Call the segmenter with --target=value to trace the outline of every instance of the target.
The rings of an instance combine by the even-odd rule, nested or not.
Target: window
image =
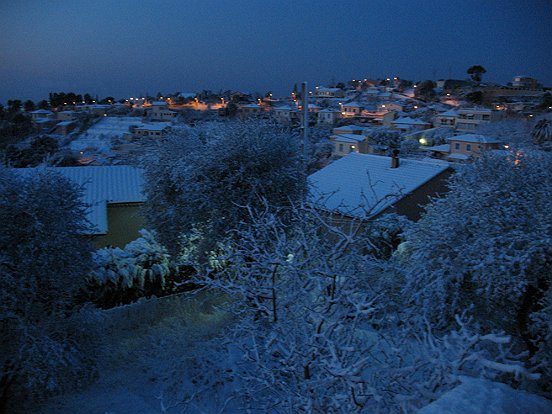
[[[458,150],[460,149],[460,144],[459,143],[455,143],[455,149]]]
[[[466,149],[467,151],[471,151],[471,144],[466,144]]]
[[[343,152],[343,144],[339,144],[339,152]]]

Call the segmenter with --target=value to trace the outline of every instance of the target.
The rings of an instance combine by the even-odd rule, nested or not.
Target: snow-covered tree
[[[531,139],[529,124],[525,120],[517,119],[505,119],[500,121],[480,124],[477,128],[477,133],[482,135],[502,141],[504,144],[519,145],[530,143]]]
[[[425,216],[407,232],[405,251],[410,251],[410,271],[404,290],[405,297],[411,297],[417,309],[421,309],[438,327],[448,326],[453,317],[469,307],[481,325],[503,330],[517,338],[519,347],[535,352],[534,341],[539,341],[546,332],[533,329],[530,315],[539,310],[552,281],[552,157],[549,153],[512,150],[509,156],[487,155],[473,165],[460,169],[451,181],[448,195],[430,205]]]
[[[299,138],[271,124],[261,121],[243,122],[211,123],[196,129],[188,129],[178,136],[171,137],[160,146],[154,157],[146,162],[146,216],[151,227],[156,230],[161,242],[173,253],[179,253],[186,237],[198,233],[202,234],[203,245],[199,250],[200,257],[217,246],[238,223],[247,219],[245,205],[254,210],[262,205],[262,199],[267,199],[274,206],[283,207],[299,199],[305,194],[305,175],[298,151]]]
[[[292,412],[299,413],[411,412],[454,385],[459,374],[492,376],[508,370],[522,374],[526,372],[519,363],[509,359],[507,349],[498,350],[510,341],[502,335],[479,335],[467,317],[457,317],[458,325],[444,334],[434,335],[427,320],[403,317],[399,303],[400,289],[390,267],[376,259],[365,247],[373,244],[374,232],[369,223],[353,223],[345,228],[309,209],[294,210],[293,220],[284,223],[270,211],[254,214],[248,224],[238,229],[227,253],[218,258],[219,267],[208,269],[197,281],[212,289],[215,295],[225,294],[230,299],[226,309],[235,316],[224,336],[202,345],[187,359],[191,361],[183,375],[194,380],[172,396],[163,393],[165,408],[175,401],[190,412],[229,412],[228,407],[266,413]],[[209,406],[213,395],[222,396],[217,407]]]
[[[83,358],[76,346],[76,333],[68,328],[68,317],[71,312],[73,297],[90,268],[90,246],[82,235],[86,227],[85,208],[80,196],[80,188],[55,173],[35,171],[20,175],[3,168],[0,172],[0,290],[0,322],[2,326],[0,392],[3,404],[16,394],[21,397],[47,393],[60,387],[71,373],[80,370]]]

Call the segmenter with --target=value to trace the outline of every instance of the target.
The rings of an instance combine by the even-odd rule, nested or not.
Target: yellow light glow
[[[419,141],[420,144],[423,145],[427,145],[428,142],[427,141],[425,138],[420,138]]]

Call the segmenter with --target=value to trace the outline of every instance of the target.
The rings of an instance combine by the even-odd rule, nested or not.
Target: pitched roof
[[[475,143],[483,143],[488,144],[497,143],[501,143],[501,141],[496,139],[487,137],[479,134],[464,134],[460,135],[447,138],[447,141],[457,141]]]
[[[309,195],[309,202],[317,208],[350,216],[366,218],[378,214],[402,198],[447,169],[450,164],[440,161],[420,161],[408,159],[401,159],[399,168],[391,168],[391,157],[363,154],[351,153],[309,176],[308,180],[310,188]]]
[[[366,140],[366,136],[362,135],[352,134],[335,134],[330,137],[332,140],[342,142],[357,143]]]
[[[369,129],[368,128],[355,125],[343,125],[345,126],[338,127],[333,129],[334,132],[345,131],[363,131],[367,129]]]
[[[392,121],[393,124],[397,124],[414,125],[426,125],[430,123],[417,119],[415,119],[408,117],[404,117],[396,120]]]
[[[107,205],[114,203],[126,203],[145,202],[145,197],[142,192],[144,185],[143,170],[132,166],[87,166],[85,167],[61,167],[47,168],[47,170],[59,173],[76,184],[83,187],[83,201],[90,206],[86,217],[92,226],[87,233],[93,235],[108,233],[107,210]],[[37,173],[42,168],[22,168],[13,170],[22,175]]]

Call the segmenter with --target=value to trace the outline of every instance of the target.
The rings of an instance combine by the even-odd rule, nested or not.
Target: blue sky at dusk
[[[263,93],[271,89],[277,96],[287,94],[295,84],[305,80],[312,86],[336,80],[393,76],[416,80],[432,78],[466,78],[466,68],[477,63],[488,69],[484,79],[506,83],[515,75],[522,74],[534,77],[552,87],[552,2],[545,0],[525,1],[346,1],[225,1],[221,0],[181,1],[79,1],[0,1],[0,103],[12,98],[42,100],[52,91],[67,91],[120,98],[146,93],[230,89]]]

